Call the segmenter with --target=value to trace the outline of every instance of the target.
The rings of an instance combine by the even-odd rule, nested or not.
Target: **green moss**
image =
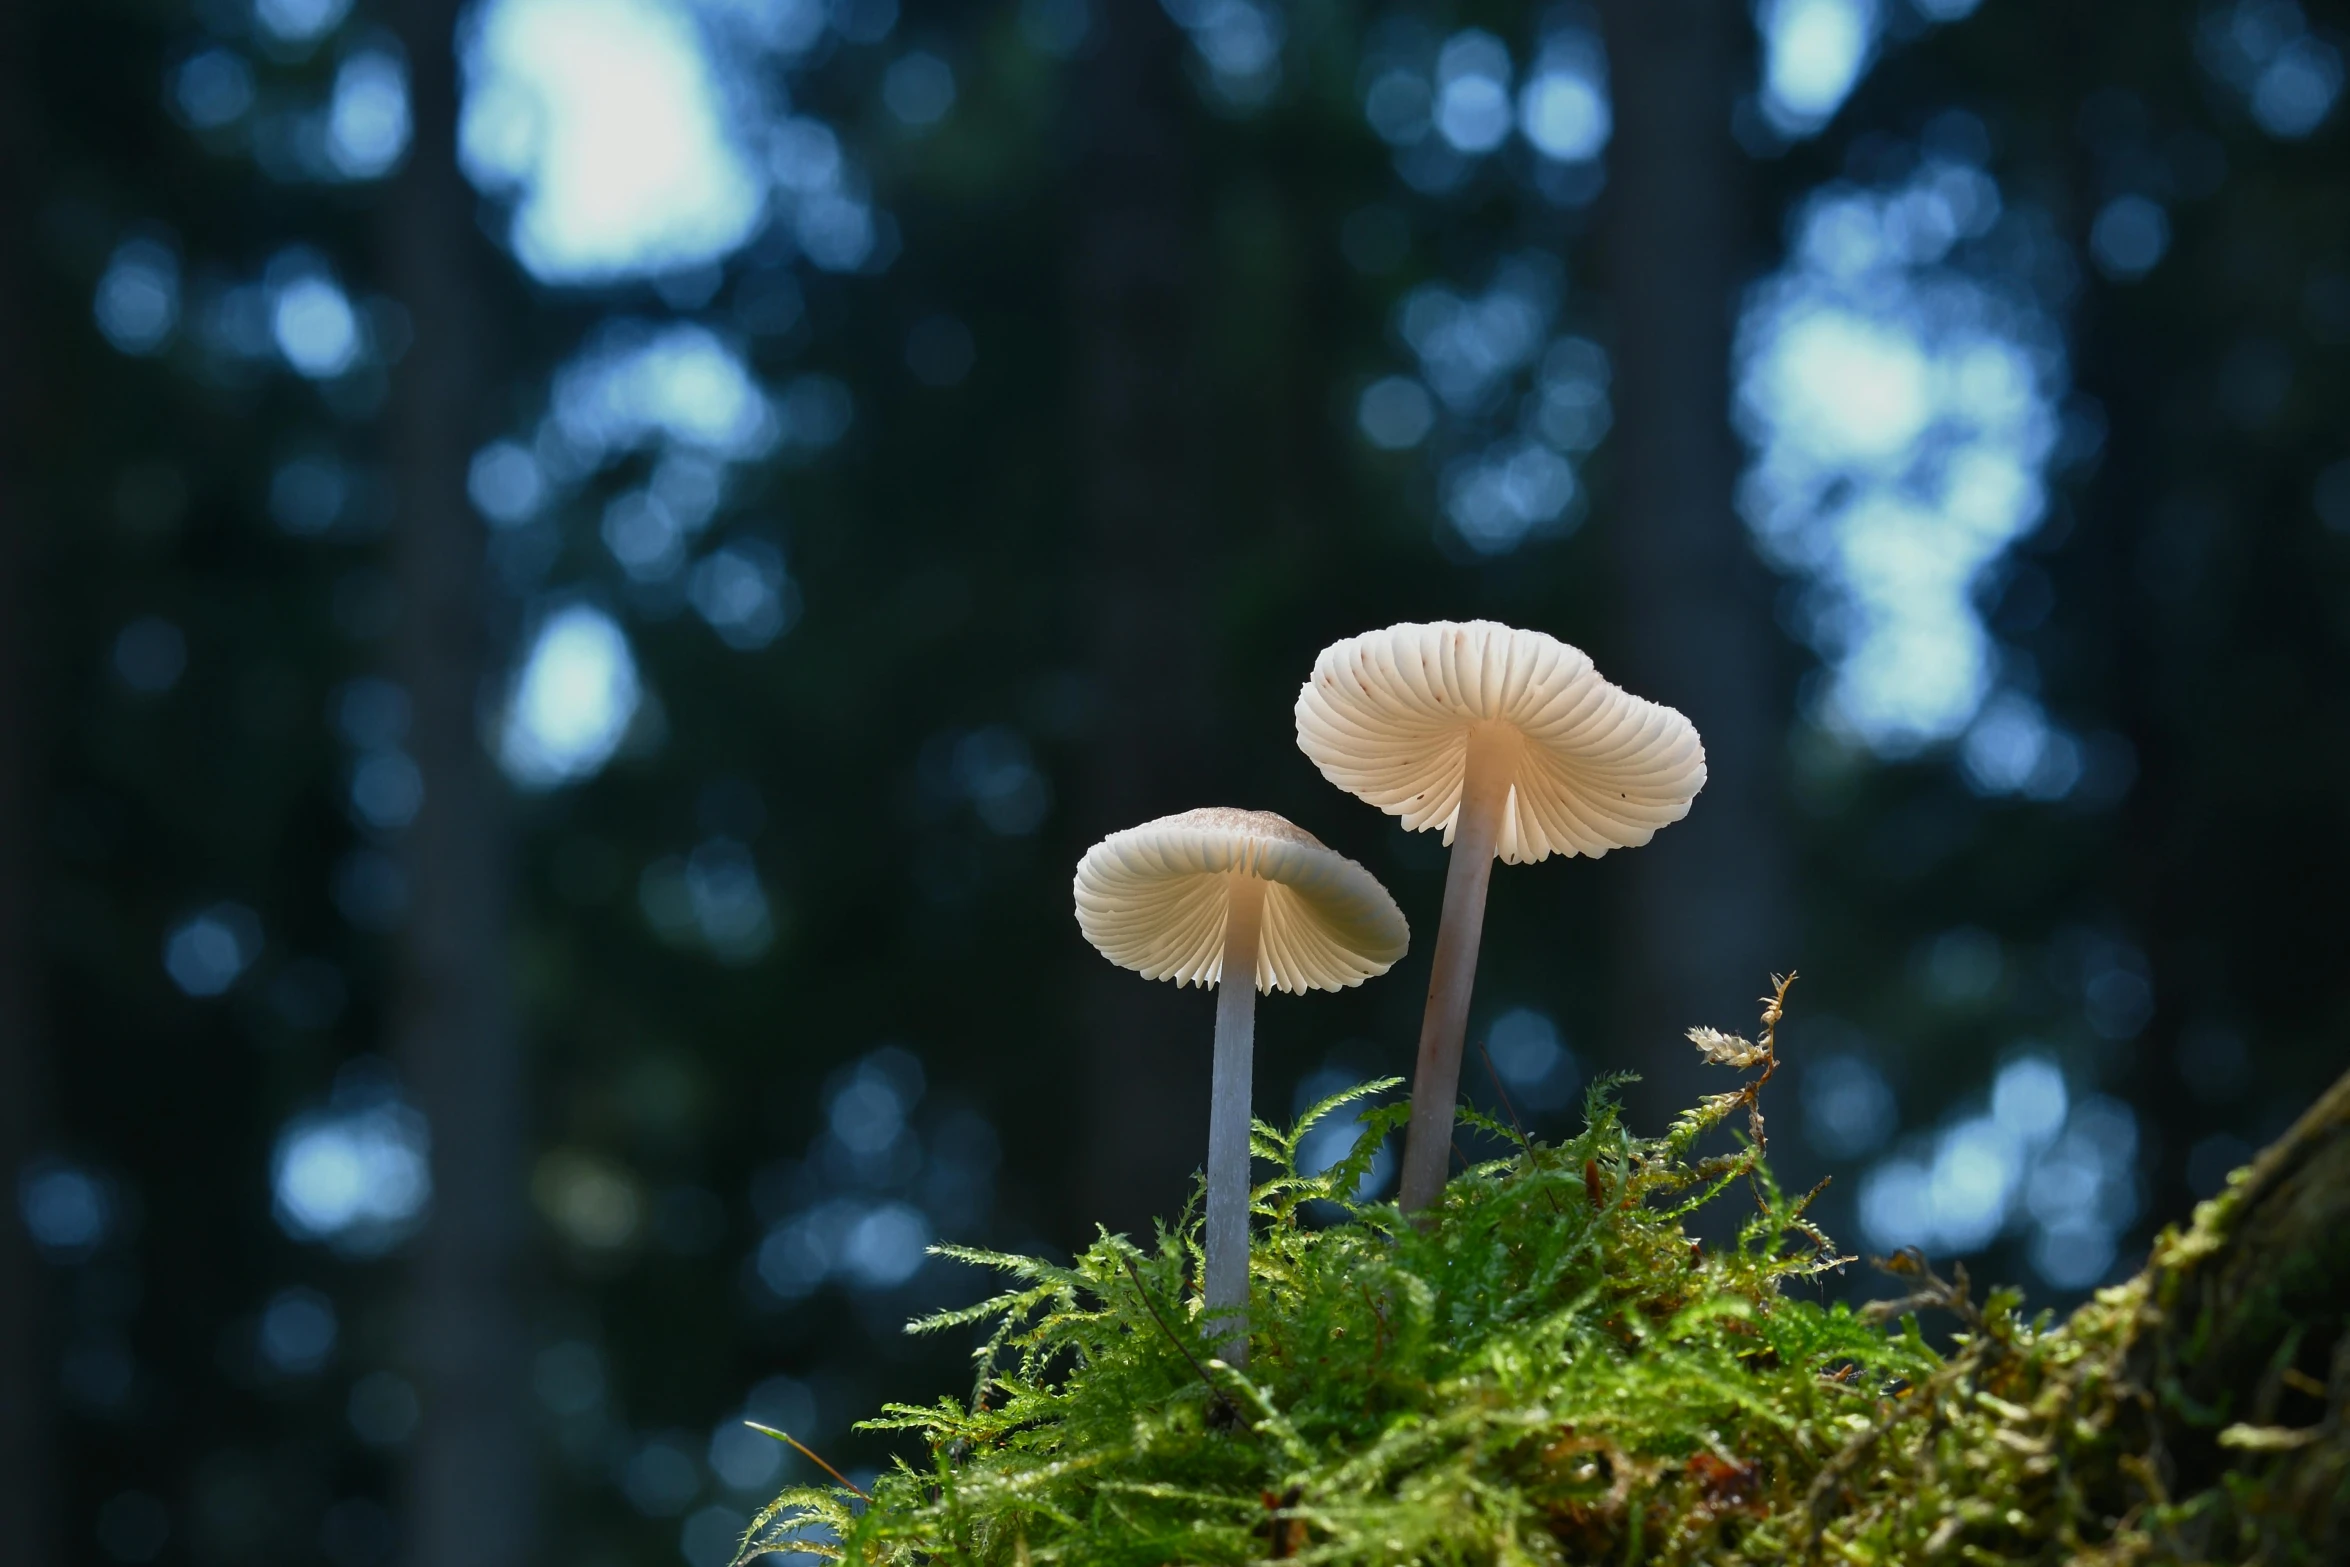
[[[1259,1124],[1256,1153],[1275,1173],[1258,1189],[1251,1361],[1245,1371],[1218,1362],[1199,1327],[1197,1211],[1144,1246],[1105,1234],[1068,1265],[964,1250],[952,1254],[1007,1274],[1011,1288],[981,1305],[915,1324],[914,1332],[988,1325],[972,1400],[890,1408],[867,1428],[911,1433],[928,1455],[880,1476],[869,1499],[844,1487],[786,1492],[754,1524],[745,1551],[796,1547],[858,1563],[1070,1563],[1087,1567],[1280,1559],[1334,1563],[2122,1561],[2298,1557],[2311,1535],[2277,1469],[2312,1444],[2309,1433],[2239,1424],[2214,1437],[2235,1455],[2200,1492],[2174,1497],[2149,1440],[2167,1406],[2137,1346],[2161,1272],[2103,1296],[2062,1329],[2023,1319],[2010,1293],[1980,1305],[1912,1257],[1894,1262],[1911,1295],[1858,1313],[1788,1286],[1846,1262],[1771,1179],[1755,1094],[1772,1070],[1773,1001],[1760,1045],[1704,1031],[1691,1037],[1717,1063],[1761,1069],[1745,1089],[1713,1098],[1658,1139],[1632,1135],[1603,1085],[1591,1095],[1583,1134],[1553,1146],[1464,1114],[1514,1152],[1457,1177],[1425,1226],[1347,1196],[1401,1108],[1371,1112],[1353,1158],[1317,1177],[1297,1172],[1297,1147],[1314,1123],[1389,1082],[1335,1096],[1283,1133]],[[1709,1202],[1750,1209],[1730,1246],[1701,1246],[1683,1226]],[[1947,1357],[1926,1342],[1916,1311],[1955,1312],[1962,1332]],[[1741,1107],[1750,1113],[1735,1151],[1704,1156],[1698,1143]],[[2216,1244],[2204,1222],[2161,1243],[2186,1258]],[[2301,1485],[2339,1503],[2340,1464]]]

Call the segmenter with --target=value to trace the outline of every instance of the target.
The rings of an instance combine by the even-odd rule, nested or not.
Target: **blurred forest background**
[[[0,1561],[716,1567],[794,1460],[735,1421],[783,1424],[854,1473],[886,1457],[851,1420],[962,1385],[964,1344],[907,1341],[898,1324],[983,1282],[923,1250],[939,1238],[1048,1250],[1178,1209],[1205,1142],[1209,999],[1111,970],[1077,936],[1070,868],[1101,833],[1199,803],[1278,809],[1374,869],[1420,929],[1413,957],[1355,993],[1268,1001],[1260,1021],[1260,1114],[1410,1063],[1443,855],[1320,781],[1291,740],[1293,693],[1325,641],[1395,620],[1493,616],[1584,645],[1614,679],[1697,720],[1714,769],[1692,815],[1642,850],[1498,873],[1474,1018],[1473,1093],[1557,1128],[1593,1074],[1630,1069],[1648,1127],[1697,1091],[1684,1025],[1747,1026],[1768,970],[1800,968],[1772,1151],[1856,1250],[1919,1244],[2061,1307],[2120,1272],[2343,1064],[2350,790],[2350,170],[2341,105],[2350,12],[2325,0],[1604,0],[1596,6],[1340,0],[25,0],[0,8],[0,1321]]]

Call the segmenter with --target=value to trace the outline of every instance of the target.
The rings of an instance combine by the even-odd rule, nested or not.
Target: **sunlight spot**
[[[743,652],[765,647],[791,628],[800,614],[800,591],[787,574],[781,552],[764,541],[745,538],[728,542],[696,564],[689,579],[688,597],[696,610],[728,646]]]
[[[359,319],[349,299],[316,258],[306,252],[289,251],[270,265],[270,325],[276,347],[296,373],[310,379],[331,379],[350,369],[358,360],[363,346]]]
[[[1207,67],[1208,86],[1224,103],[1241,110],[1255,109],[1269,99],[1280,78],[1281,52],[1287,31],[1282,11],[1259,0],[1161,0],[1168,15],[1186,31],[1201,62]]]
[[[2081,774],[2079,747],[2020,694],[1990,709],[1998,656],[1973,597],[1985,572],[2044,515],[2066,365],[2054,324],[2040,308],[1968,270],[1966,246],[1989,235],[2003,216],[1996,189],[1974,168],[1928,161],[1900,185],[1870,191],[1839,183],[1815,193],[1795,214],[1788,266],[1753,292],[1741,323],[1736,364],[1738,421],[1755,453],[1738,501],[1766,558],[1814,584],[1798,601],[1798,633],[1826,660],[1833,678],[1815,700],[1815,716],[1890,756],[1968,735],[1962,754],[1969,781],[1981,792],[2060,798]]]
[[[477,511],[495,527],[514,527],[535,517],[547,498],[547,482],[542,467],[529,449],[513,441],[497,441],[481,449],[469,463],[467,492]]]
[[[1581,1071],[1572,1051],[1565,1046],[1556,1023],[1544,1013],[1522,1006],[1499,1015],[1490,1026],[1485,1047],[1493,1069],[1506,1087],[1510,1101],[1518,1109],[1529,1112],[1555,1111],[1572,1103],[1581,1084]]]
[[[93,311],[99,330],[118,351],[134,355],[152,354],[164,345],[178,322],[180,306],[179,260],[169,247],[155,240],[138,239],[125,242],[114,252],[96,290]]]
[[[1815,1150],[1832,1158],[1847,1158],[1875,1151],[1897,1127],[1898,1113],[1891,1087],[1873,1063],[1856,1054],[1838,1053],[1823,1056],[1804,1067],[1801,1078],[1804,1133]]]
[[[1867,65],[1878,23],[1876,0],[1769,0],[1761,16],[1765,58],[1762,105],[1765,115],[1777,129],[1790,134],[1810,134],[1830,119],[1856,86]]]
[[[336,170],[349,179],[373,179],[390,171],[407,151],[411,130],[406,68],[397,55],[378,49],[358,52],[345,59],[337,72],[328,114],[327,153]]]
[[[735,461],[760,456],[772,448],[782,431],[776,414],[741,355],[705,328],[683,323],[658,329],[625,320],[605,327],[582,353],[556,373],[552,396],[554,418],[573,447],[599,464],[610,455],[641,448],[659,439],[685,443]]]
[[[2024,1056],[2003,1067],[1993,1083],[1990,1113],[1961,1116],[1873,1167],[1862,1178],[1859,1203],[1862,1228],[1869,1243],[1883,1252],[1912,1244],[1942,1255],[1978,1253],[2005,1234],[2028,1233],[2028,1255],[2045,1282],[2062,1289],[2083,1289],[2100,1282],[2116,1258],[2121,1234],[2137,1217],[2136,1165],[2140,1146],[2136,1117],[2131,1108],[2103,1095],[2073,1096],[2060,1069],[2045,1056]]]
[[[1415,378],[1391,375],[1378,380],[1365,388],[1358,402],[1357,421],[1366,439],[1383,450],[1399,450],[1415,446],[1425,439],[1434,424],[1434,407],[1426,390]]]
[[[19,1182],[18,1208],[27,1230],[37,1247],[51,1261],[70,1262],[87,1258],[101,1246],[113,1221],[114,1204],[103,1181],[91,1171],[64,1161],[44,1160],[27,1167]]]
[[[185,122],[197,130],[214,130],[236,122],[252,108],[255,93],[251,69],[245,59],[229,49],[214,47],[191,56],[173,72],[170,81],[171,103]]]
[[[2118,197],[2101,209],[2091,229],[2089,249],[2100,270],[2116,281],[2133,281],[2143,277],[2159,263],[2171,242],[2168,216],[2159,204],[2140,195]]]
[[[500,744],[500,762],[513,781],[528,789],[545,789],[593,776],[615,753],[640,703],[641,691],[635,660],[624,632],[610,616],[590,606],[574,605],[553,614],[539,630],[517,680],[507,713]]]
[[[1564,31],[1547,40],[1518,99],[1518,124],[1525,137],[1544,157],[1563,162],[1587,162],[1600,156],[1612,136],[1612,116],[1604,65],[1596,39],[1583,31]]]
[[[2301,6],[2292,0],[2242,0],[2206,12],[2198,36],[2198,52],[2207,70],[2240,94],[2251,117],[2268,135],[2287,141],[2311,136],[2330,116],[2344,87],[2344,60],[2337,44],[2313,33]]]
[[[467,88],[460,130],[461,163],[478,186],[517,197],[509,238],[517,257],[533,275],[551,282],[586,282],[671,271],[726,256],[752,236],[764,212],[763,181],[724,119],[725,101],[707,45],[691,14],[657,0],[492,0],[467,33],[463,50]]]
[[[350,0],[255,0],[254,15],[264,30],[278,39],[291,43],[309,43],[320,39],[338,27],[350,9]]]
[[[424,1118],[382,1081],[356,1088],[342,1083],[328,1108],[294,1117],[280,1134],[271,1164],[277,1222],[296,1240],[332,1242],[355,1255],[378,1254],[402,1238],[422,1214],[433,1191],[428,1161],[429,1135]]]
[[[263,942],[259,917],[241,904],[224,901],[191,916],[173,929],[164,945],[164,967],[175,984],[190,997],[209,998],[224,994],[258,957]]]
[[[1448,39],[1438,56],[1433,121],[1440,135],[1457,151],[1474,155],[1491,151],[1506,139],[1514,123],[1509,87],[1512,70],[1509,52],[1497,37],[1479,30],[1469,30]]]

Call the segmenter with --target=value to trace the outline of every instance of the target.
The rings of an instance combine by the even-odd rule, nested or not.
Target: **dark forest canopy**
[[[898,1331],[987,1287],[926,1242],[1062,1252],[1180,1207],[1204,1146],[1208,1001],[1101,964],[1070,918],[1070,868],[1104,832],[1207,802],[1279,811],[1372,870],[1431,934],[1443,852],[1324,785],[1292,742],[1291,702],[1320,647],[1390,621],[1487,617],[1550,632],[1706,735],[1709,788],[1652,846],[1495,877],[1465,1085],[1563,1136],[1593,1076],[1635,1070],[1627,1116],[1654,1131],[1696,1091],[1680,1030],[1742,1022],[1769,971],[1803,969],[1772,1149],[1790,1190],[1833,1174],[1817,1216],[1860,1249],[1915,1245],[2060,1307],[2143,1263],[2149,1239],[2308,1105],[2343,1062],[2350,592],[2350,197],[2341,106],[2350,11],[2318,1],[1801,0],[1338,6],[1307,0],[39,0],[0,9],[0,1161],[0,1561],[715,1562],[789,1470],[736,1417],[805,1429],[853,1475],[889,1451],[849,1422],[962,1383],[965,1347]],[[1363,989],[1261,1008],[1257,1105],[1269,1119],[1408,1062],[1428,962],[1424,943]]]

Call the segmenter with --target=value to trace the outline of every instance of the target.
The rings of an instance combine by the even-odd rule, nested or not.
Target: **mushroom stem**
[[[1218,981],[1207,1180],[1205,1305],[1224,1360],[1235,1366],[1246,1364],[1248,1340],[1250,1193],[1254,1010],[1265,882],[1252,874],[1234,873],[1229,878],[1227,922]]]
[[[1497,725],[1482,725],[1470,735],[1465,761],[1462,795],[1449,865],[1418,1054],[1398,1199],[1402,1212],[1418,1212],[1434,1202],[1448,1178],[1466,1023],[1481,940],[1483,916],[1502,814],[1511,793],[1514,770],[1506,736]]]

